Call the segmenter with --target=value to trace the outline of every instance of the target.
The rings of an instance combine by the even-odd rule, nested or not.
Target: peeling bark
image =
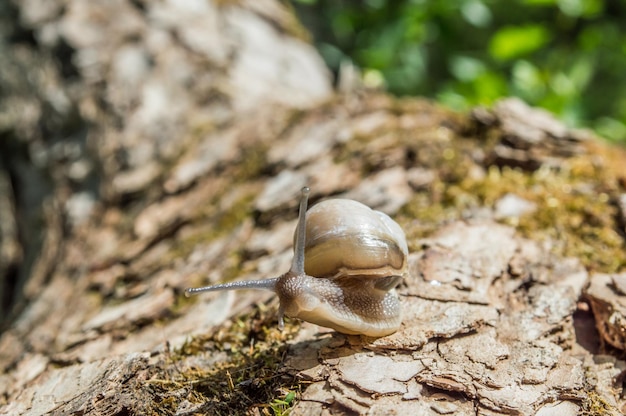
[[[203,2],[199,10],[185,10],[184,5],[120,0],[110,3],[78,2],[24,2],[13,9],[35,40],[29,45],[2,43],[26,75],[0,81],[9,94],[2,108],[22,108],[2,119],[9,142],[19,148],[29,169],[0,162],[0,261],[3,297],[17,287],[10,321],[0,336],[0,414],[267,414],[282,405],[296,415],[327,414],[521,415],[620,414],[626,410],[623,388],[624,312],[624,152],[565,126],[546,113],[506,99],[490,110],[478,108],[466,117],[421,100],[396,98],[363,89],[334,96],[327,73],[293,16],[277,2]],[[257,279],[281,275],[290,265],[299,188],[308,183],[312,190],[311,203],[337,196],[355,199],[391,215],[404,227],[410,249],[410,277],[399,286],[404,320],[399,332],[379,339],[343,335],[306,323],[289,320],[283,333],[276,329],[276,299],[264,292],[209,294],[187,301],[182,294],[186,287],[235,279]],[[31,179],[38,165],[54,187],[40,195],[41,205],[26,215],[26,204],[11,187]],[[45,224],[39,244],[34,236],[41,222]],[[63,62],[62,50],[74,58]]]

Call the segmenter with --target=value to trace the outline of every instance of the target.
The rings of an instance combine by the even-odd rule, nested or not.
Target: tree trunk
[[[330,76],[292,13],[276,1],[189,3],[123,0],[96,2],[50,0],[3,3],[1,72],[0,213],[0,294],[3,300],[3,331],[0,337],[0,414],[285,414],[513,414],[528,415],[623,414],[626,410],[622,389],[626,284],[624,243],[626,218],[626,154],[585,132],[570,130],[547,114],[515,99],[503,100],[493,107],[459,115],[425,100],[396,98],[355,85],[340,94],[332,91]],[[389,214],[404,228],[409,246],[410,275],[399,287],[404,319],[400,331],[379,339],[343,334],[290,318],[282,332],[277,327],[277,300],[270,292],[244,291],[184,298],[184,288],[224,281],[275,277],[289,270],[299,188],[310,185],[312,203],[331,197],[348,197]]]

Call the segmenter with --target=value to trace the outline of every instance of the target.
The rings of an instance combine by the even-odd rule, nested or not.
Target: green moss
[[[197,214],[193,220],[192,225],[188,227],[186,235],[184,239],[176,239],[170,252],[173,259],[181,258],[185,258],[200,244],[207,244],[222,236],[227,235],[243,223],[245,219],[251,215],[255,193],[249,192],[243,194],[225,210],[219,210],[216,208],[217,204],[209,201],[206,205],[207,207],[204,211]],[[216,195],[213,200],[218,200],[222,195]],[[238,256],[237,252],[229,255]]]
[[[512,169],[503,169],[491,168],[485,179],[480,182],[465,183],[463,189],[477,196],[481,204],[491,207],[500,198],[510,192],[536,204],[537,209],[534,213],[522,216],[518,221],[511,222],[524,236],[537,240],[549,239],[558,243],[554,245],[556,253],[563,256],[579,257],[588,268],[608,272],[617,271],[626,264],[624,253],[624,241],[619,234],[616,208],[610,204],[609,195],[603,191],[606,181],[612,178],[605,176],[606,171],[581,169],[587,158],[564,160],[561,169],[543,169],[530,173]]]
[[[412,201],[403,209],[400,221],[405,225],[410,239],[423,238],[449,220],[462,218],[465,212],[483,207],[492,208],[498,200],[510,192],[537,205],[536,211],[522,216],[518,219],[508,219],[503,221],[515,227],[523,236],[539,241],[549,239],[554,242],[554,251],[557,255],[578,257],[591,271],[616,272],[626,267],[626,255],[624,238],[614,200],[619,192],[619,170],[615,167],[624,160],[623,153],[617,152],[621,157],[613,155],[601,148],[591,147],[590,152],[599,152],[563,160],[558,168],[542,168],[533,172],[507,167],[489,166],[484,175],[475,176],[468,174],[471,164],[462,152],[457,152],[447,162],[444,157],[437,160],[441,165],[437,170],[438,178],[428,189],[415,194]]]
[[[257,178],[267,166],[267,147],[260,143],[259,145],[248,148],[242,150],[242,156],[241,161],[236,168],[236,171],[234,177],[237,182],[242,182],[246,180]]]
[[[275,312],[264,305],[258,305],[255,311],[217,329],[214,333],[191,338],[179,349],[171,353],[167,362],[147,383],[154,397],[163,398],[154,402],[155,409],[161,414],[173,414],[184,399],[198,407],[198,414],[225,415],[242,415],[257,412],[262,415],[285,415],[296,402],[299,394],[299,385],[294,377],[280,370],[287,347],[286,341],[297,332],[298,327],[287,321],[284,332],[277,329]],[[185,391],[184,397],[167,394],[173,391]],[[211,365],[193,365],[188,363],[198,363],[205,359]],[[220,353],[225,353],[222,360],[214,360]]]
[[[616,416],[620,414],[617,410],[606,401],[606,399],[593,390],[587,392],[587,393],[581,405],[581,409],[580,416]]]

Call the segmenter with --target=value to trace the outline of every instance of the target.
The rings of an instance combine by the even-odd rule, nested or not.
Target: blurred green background
[[[455,109],[463,110],[479,104],[489,105],[502,96],[518,96],[530,104],[543,107],[555,113],[570,126],[589,127],[605,138],[626,144],[626,56],[626,1],[573,0],[291,0],[300,18],[313,35],[316,46],[330,67],[336,72],[341,62],[350,61],[362,70],[366,84],[382,86],[393,94],[427,96]]]

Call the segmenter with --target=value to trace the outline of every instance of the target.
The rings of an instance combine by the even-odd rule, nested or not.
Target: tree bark
[[[188,3],[120,0],[105,2],[52,1],[4,3],[1,73],[3,142],[0,146],[0,264],[4,330],[0,336],[0,414],[282,414],[445,414],[526,415],[623,414],[626,410],[623,394],[624,288],[624,152],[513,98],[462,115],[420,99],[399,99],[355,85],[340,94],[332,91],[330,76],[292,13],[275,1]],[[391,215],[405,230],[410,250],[410,277],[400,285],[404,324],[396,334],[376,339],[341,334],[291,319],[283,332],[276,328],[277,300],[269,293],[249,291],[184,298],[184,288],[223,281],[276,277],[289,269],[299,189],[306,184],[312,188],[312,203],[328,197],[350,197]]]

